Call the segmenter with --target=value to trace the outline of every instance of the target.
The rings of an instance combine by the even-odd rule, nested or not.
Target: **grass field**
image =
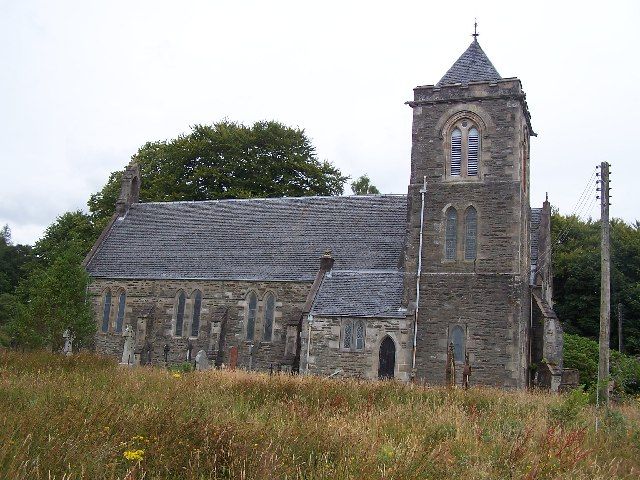
[[[0,479],[271,479],[443,479],[585,479],[638,478],[640,474],[640,405],[634,399],[609,411],[597,434],[593,428],[594,411],[582,393],[559,396],[478,388],[468,390],[419,387],[390,382],[363,382],[217,371],[178,374],[159,369],[117,367],[111,360],[83,354],[68,358],[41,352],[28,354],[0,351]]]

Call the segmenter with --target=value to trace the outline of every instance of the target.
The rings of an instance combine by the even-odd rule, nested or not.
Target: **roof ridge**
[[[131,205],[152,205],[161,204],[165,205],[172,204],[196,204],[219,203],[245,202],[254,201],[278,201],[301,200],[324,199],[338,199],[367,198],[381,198],[385,197],[402,198],[406,198],[407,194],[386,193],[388,194],[346,195],[321,195],[290,197],[263,197],[241,198],[220,199],[200,200],[187,200],[161,201],[141,202]]]

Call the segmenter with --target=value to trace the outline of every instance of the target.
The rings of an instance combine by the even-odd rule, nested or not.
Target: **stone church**
[[[147,203],[139,203],[140,175],[135,163],[127,166],[113,217],[83,263],[92,278],[90,289],[97,327],[96,344],[97,352],[122,357],[125,333],[134,337],[135,355],[129,363],[162,365],[183,362],[202,349],[214,365],[266,371],[272,369],[312,374],[368,378],[392,378],[437,384],[453,379],[459,383],[464,362],[471,366],[471,383],[520,388],[532,385],[543,368],[558,383],[562,365],[562,328],[553,310],[550,259],[550,205],[531,209],[529,200],[530,138],[535,135],[520,79],[501,77],[475,39],[437,84],[416,87],[409,105],[413,113],[411,167],[407,194]]]

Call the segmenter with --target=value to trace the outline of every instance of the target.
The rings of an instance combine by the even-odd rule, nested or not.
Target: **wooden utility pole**
[[[623,344],[622,327],[623,321],[622,308],[622,304],[618,302],[618,349],[621,354],[623,351]]]
[[[607,406],[609,402],[609,377],[610,335],[610,233],[609,210],[609,166],[608,162],[602,162],[600,166],[600,175],[601,225],[602,236],[601,237],[601,286],[599,348],[598,387],[599,397]]]

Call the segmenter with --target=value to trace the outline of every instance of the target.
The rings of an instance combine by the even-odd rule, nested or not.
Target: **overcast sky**
[[[540,205],[546,193],[563,214],[572,212],[596,164],[607,159],[612,165],[612,215],[632,222],[640,218],[638,206],[638,115],[640,104],[640,65],[637,45],[640,22],[640,1],[633,1],[440,2],[418,1],[185,1],[56,1],[0,0],[0,226],[9,223],[16,243],[33,243],[57,216],[69,210],[85,209],[88,196],[102,187],[111,171],[121,169],[144,142],[176,137],[197,123],[211,123],[224,118],[248,124],[258,120],[273,119],[306,129],[321,159],[329,160],[354,178],[366,172],[383,193],[406,193],[409,174],[412,110],[405,104],[416,85],[435,84],[471,42],[474,18],[478,18],[479,41],[501,76],[521,78],[538,137],[532,140],[531,169],[532,205]],[[583,216],[600,217],[593,185],[588,194],[593,206],[579,211]]]

